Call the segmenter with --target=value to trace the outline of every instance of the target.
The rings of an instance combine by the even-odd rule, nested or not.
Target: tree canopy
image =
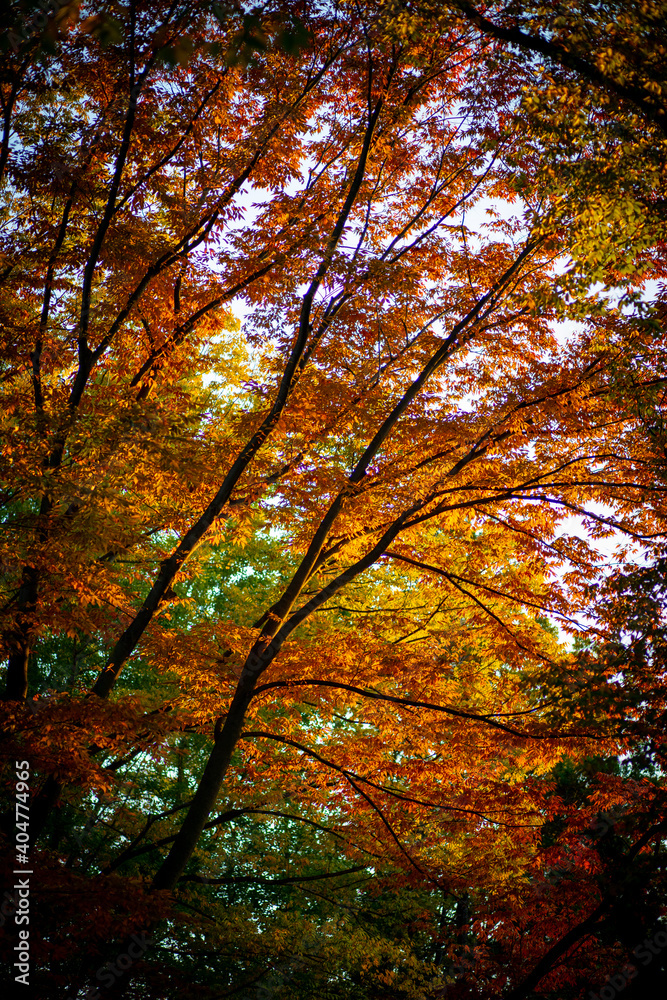
[[[665,908],[665,427],[665,4],[399,2],[241,4],[150,0],[40,4],[10,2],[1,39],[0,260],[2,500],[0,637],[6,664],[2,746],[6,884],[1,941],[5,956],[30,955],[12,978],[19,997],[258,998],[408,999],[653,996],[667,984]],[[29,896],[18,894],[16,870],[29,872]]]

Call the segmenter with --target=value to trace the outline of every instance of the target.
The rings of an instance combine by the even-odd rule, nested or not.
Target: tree
[[[580,662],[554,636],[545,614],[575,628],[599,569],[594,546],[559,527],[571,513],[583,517],[595,538],[619,529],[645,543],[664,529],[663,487],[640,411],[630,406],[619,371],[632,369],[643,400],[664,361],[651,317],[626,312],[656,258],[645,232],[614,244],[628,268],[600,267],[595,226],[565,199],[539,113],[518,151],[520,78],[513,89],[455,3],[444,8],[433,33],[431,14],[367,5],[281,5],[251,14],[221,5],[187,7],[137,0],[124,9],[104,5],[9,35],[2,82],[4,191],[0,302],[3,322],[4,540],[5,751],[10,761],[27,758],[40,783],[32,803],[33,860],[47,892],[78,894],[68,927],[44,906],[39,989],[56,982],[76,991],[132,934],[185,907],[263,907],[259,885],[297,885],[342,878],[349,907],[364,893],[361,937],[375,941],[375,970],[345,953],[330,897],[298,918],[317,926],[330,954],[360,990],[436,990],[457,957],[461,991],[476,974],[489,990],[501,988],[490,943],[480,972],[464,962],[472,888],[480,949],[499,899],[534,857],[536,834],[559,810],[549,775],[566,751],[576,767],[594,751],[623,752],[608,717],[608,678],[594,668],[603,696],[591,706],[577,700],[569,721],[553,715],[543,692]],[[241,934],[230,919],[212,937],[201,987],[228,989],[269,974],[247,910]],[[146,995],[170,995],[190,976],[188,929],[180,925],[160,945],[171,966],[114,975],[110,990],[139,975]],[[414,946],[372,894],[394,880],[416,906]],[[218,831],[244,817],[270,815],[268,831],[242,826],[233,851]],[[574,234],[588,234],[576,273],[560,273]],[[201,875],[202,852],[244,874]],[[217,955],[221,938],[243,942],[226,966]],[[617,306],[596,285],[601,276],[626,295]],[[294,875],[280,870],[294,850],[306,857]],[[262,915],[279,955],[282,924]],[[562,336],[553,321],[569,316],[585,321]],[[334,840],[336,865],[323,872],[320,859]],[[348,880],[363,870],[373,886],[357,891]],[[92,952],[91,965],[76,958],[82,936]],[[503,975],[512,982],[524,967],[507,960]],[[30,681],[55,696],[31,701]],[[245,314],[240,328],[231,306],[241,298]]]

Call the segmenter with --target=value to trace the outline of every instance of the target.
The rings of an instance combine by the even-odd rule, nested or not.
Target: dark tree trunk
[[[14,626],[7,631],[5,638],[9,649],[6,684],[4,699],[10,701],[25,701],[28,691],[28,665],[31,648],[34,609],[36,604],[38,575],[33,567],[25,567],[17,599],[18,610]]]

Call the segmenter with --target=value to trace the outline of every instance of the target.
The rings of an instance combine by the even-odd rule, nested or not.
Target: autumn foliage
[[[30,980],[19,996],[175,998],[568,998],[655,995],[665,986],[665,799],[665,428],[665,5],[661,3],[317,3],[64,3],[45,12],[27,0],[9,4],[1,65],[0,282],[2,421],[1,641],[6,664],[2,746],[7,893],[0,938],[6,957],[15,945],[15,761],[29,762]]]

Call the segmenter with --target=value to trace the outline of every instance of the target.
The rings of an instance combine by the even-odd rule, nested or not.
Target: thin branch
[[[428,878],[427,874],[410,855],[400,841],[393,828],[380,808],[356,783],[355,779],[369,782],[317,754],[316,752],[293,740],[263,731],[244,731],[239,738],[246,739],[259,737],[277,741],[293,747],[306,755],[318,760],[326,766],[340,773],[345,779],[379,816],[382,823],[387,830],[390,836],[409,863],[421,875]]]
[[[315,679],[306,679],[291,681],[277,681],[255,687],[254,696],[270,690],[304,686],[323,687],[351,692],[365,698],[443,713],[460,718],[480,722],[524,739],[535,739],[539,740],[589,737],[588,733],[550,734],[539,734],[527,733],[496,721],[499,716],[503,717],[526,714],[526,712],[477,714],[434,703],[384,694],[341,682],[327,681]],[[529,710],[533,713],[538,708]],[[594,739],[602,737],[589,736]]]
[[[367,870],[365,866],[355,866],[336,872],[297,876],[290,876],[274,879],[258,876],[236,876],[212,878],[207,876],[193,875],[184,875],[179,878],[179,882],[192,882],[210,885],[247,884],[255,884],[269,887],[330,879],[357,872]]]

